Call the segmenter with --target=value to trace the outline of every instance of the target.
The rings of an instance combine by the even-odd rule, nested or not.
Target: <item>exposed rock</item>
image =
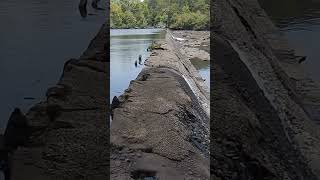
[[[66,94],[67,96],[68,91],[70,91],[66,86],[62,85],[57,85],[57,86],[50,88],[47,90],[46,95],[47,99],[51,97],[60,98],[65,99]]]
[[[180,44],[180,51],[184,54],[190,59],[196,59],[205,61],[209,61],[210,59],[210,32],[208,31],[189,31],[183,30],[185,31],[174,31],[172,32],[173,36],[184,39],[176,44]]]
[[[146,81],[150,75],[151,74],[143,74],[140,76],[139,77],[137,80],[142,81]]]

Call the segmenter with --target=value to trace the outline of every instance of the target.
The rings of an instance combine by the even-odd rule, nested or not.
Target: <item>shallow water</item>
[[[199,72],[200,75],[205,81],[206,86],[209,87],[208,90],[210,90],[210,65],[210,61],[205,61],[197,59],[191,59],[190,61]]]
[[[0,105],[0,128],[4,127],[14,107],[20,107],[25,111],[45,96],[45,92],[47,88],[56,84],[62,72],[64,63],[67,59],[79,57],[86,48],[91,40],[96,34],[106,18],[106,12],[93,10],[90,6],[87,11],[97,15],[89,16],[85,19],[81,18],[78,8],[78,1],[70,0],[0,0],[0,20],[1,24],[0,33],[0,80],[1,84]],[[100,5],[105,7],[105,4]]]
[[[307,56],[307,60],[302,63],[305,68],[310,74],[313,79],[320,82],[320,70],[319,72],[320,64],[320,1],[318,0],[259,0],[260,4],[264,8],[266,12],[285,35],[289,41],[290,45],[296,50],[297,55],[303,55]]]
[[[112,102],[113,97],[123,94],[124,90],[128,88],[130,81],[135,79],[141,71],[144,66],[143,64],[145,60],[150,54],[150,52],[147,52],[147,49],[152,42],[156,40],[163,39],[165,36],[165,31],[161,29],[111,29],[110,32],[110,102]],[[138,60],[139,55],[142,55],[142,59],[141,66],[139,63],[136,67],[134,62]]]

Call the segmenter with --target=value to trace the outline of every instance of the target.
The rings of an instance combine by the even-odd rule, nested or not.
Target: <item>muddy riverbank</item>
[[[212,155],[211,172],[216,179],[319,179],[320,175],[320,139],[319,128],[317,124],[319,104],[319,87],[313,80],[308,77],[301,67],[295,54],[286,41],[261,8],[256,0],[236,1],[222,0],[224,1],[215,1],[212,5],[215,16],[211,19],[213,32],[212,37],[213,66],[215,74],[214,85],[212,91],[213,102],[211,125],[211,134],[213,139],[211,143]]]
[[[166,40],[156,42],[162,46],[153,50],[150,57],[145,62],[146,66],[135,80],[131,81],[129,87],[124,94],[119,97],[118,103],[113,103],[113,121],[111,127],[111,179],[138,179],[140,178],[183,179],[187,178],[194,179],[209,179],[210,175],[209,170],[209,100],[209,93],[203,89],[203,81],[189,60],[182,55],[173,34],[169,31],[166,36]]]

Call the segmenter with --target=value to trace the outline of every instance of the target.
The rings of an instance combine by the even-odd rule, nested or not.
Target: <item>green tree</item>
[[[134,27],[144,28],[150,26],[163,26],[172,28],[177,29],[193,29],[198,30],[205,29],[209,28],[209,0],[146,0],[142,1],[138,0],[111,0],[110,12],[111,24],[111,28],[136,28]]]
[[[110,22],[111,28],[121,28],[123,25],[122,18],[123,20],[123,12],[121,8],[118,4],[111,2],[110,7]]]

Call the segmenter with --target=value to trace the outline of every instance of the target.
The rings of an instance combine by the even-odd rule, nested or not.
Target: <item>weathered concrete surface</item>
[[[240,60],[238,54],[232,50],[231,46],[226,45],[221,42],[214,42],[219,46],[215,50],[221,52],[226,52],[225,56],[230,64],[223,64],[223,68],[217,64],[214,67],[215,76],[214,80],[215,84],[212,86],[213,112],[213,118],[211,122],[211,132],[213,140],[211,143],[211,171],[217,180],[238,178],[247,179],[285,179],[290,177],[290,179],[301,179],[302,176],[308,179],[314,179],[310,169],[306,168],[307,164],[305,159],[300,153],[296,151],[294,145],[288,141],[280,119],[277,113],[269,103],[244,64]]]
[[[230,179],[234,178],[251,179],[320,179],[320,139],[319,128],[305,105],[311,102],[310,97],[314,97],[313,107],[317,107],[319,95],[315,84],[305,75],[295,60],[292,52],[282,45],[283,39],[271,38],[277,30],[260,7],[256,0],[223,0],[212,2],[214,15],[212,19],[213,30],[212,47],[214,65],[216,73],[214,81],[217,85],[213,86],[213,118],[211,122],[211,133],[213,137],[211,149],[213,149],[211,170],[214,179]],[[307,95],[302,92],[307,90],[314,92]],[[284,52],[291,52],[290,56],[283,56]],[[311,86],[300,87],[304,83],[308,83]],[[228,151],[233,152],[228,155]],[[225,166],[228,168],[220,168]]]
[[[192,64],[187,56],[183,52],[183,43],[178,42],[174,39],[176,38],[170,30],[166,36],[166,41],[162,42],[162,47],[167,50],[164,54],[162,51],[154,51],[149,59],[144,63],[150,67],[167,67],[175,70],[181,74],[181,75],[187,82],[200,103],[207,114],[210,118],[210,96],[208,88],[205,84],[202,78],[196,69]]]
[[[29,128],[31,134],[24,146],[18,147],[12,154],[12,163],[11,176],[13,180],[20,180],[31,179],[35,180],[54,179],[108,179],[109,155],[109,149],[108,108],[107,104],[108,92],[108,64],[107,60],[108,46],[108,35],[109,29],[106,23],[100,30],[97,36],[93,39],[88,48],[79,59],[73,59],[66,62],[63,73],[56,87],[48,89],[47,96],[47,100],[32,107],[26,115]]]
[[[131,81],[129,87],[123,95],[119,98],[120,102],[119,106],[113,110],[113,119],[111,127],[111,179],[117,180],[128,179],[141,179],[146,177],[170,180],[177,179],[209,179],[209,115],[202,104],[208,102],[206,96],[196,83],[204,82],[197,79],[192,78],[194,72],[191,63],[182,58],[178,48],[174,46],[174,40],[170,39],[171,34],[167,34],[166,41],[159,42],[164,50],[154,50],[149,58],[145,63],[147,67],[143,69],[136,80]],[[197,94],[201,96],[201,100]]]

